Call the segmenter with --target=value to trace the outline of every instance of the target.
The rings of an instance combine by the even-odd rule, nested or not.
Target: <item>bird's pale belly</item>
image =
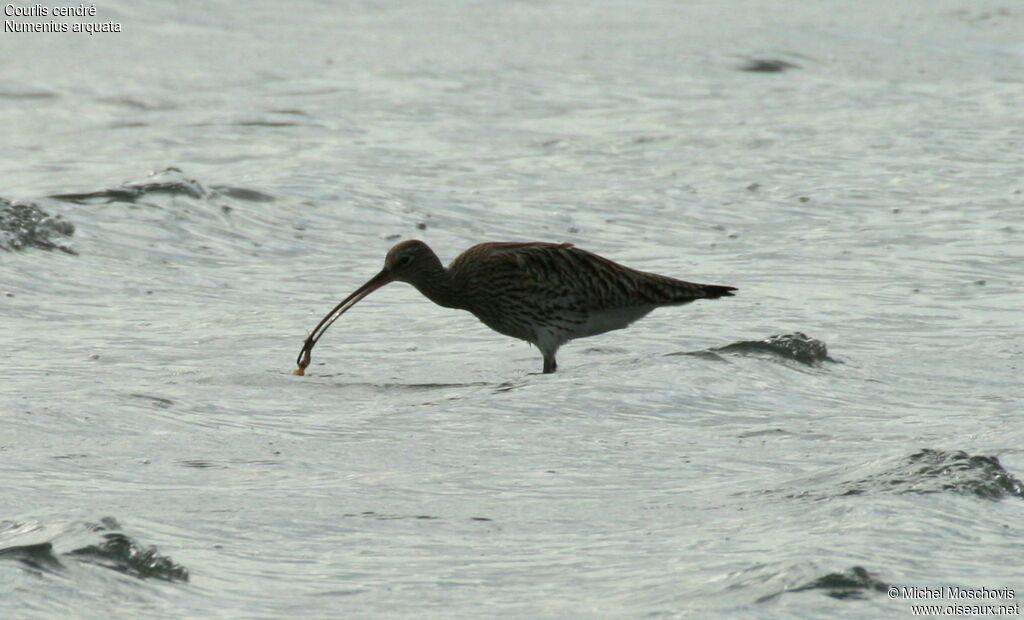
[[[524,312],[512,313],[501,310],[485,313],[473,313],[477,318],[491,329],[501,334],[536,344],[540,342],[556,342],[560,344],[572,340],[601,334],[606,332],[624,328],[650,313],[657,306],[645,305],[585,312],[539,313],[530,320],[519,321],[516,317],[524,317]]]

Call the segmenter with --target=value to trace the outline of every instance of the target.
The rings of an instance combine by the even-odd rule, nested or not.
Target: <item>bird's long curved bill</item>
[[[303,375],[306,367],[311,363],[311,350],[320,338],[333,323],[344,313],[362,299],[375,290],[391,282],[393,278],[387,271],[382,271],[342,301],[321,320],[313,331],[306,339],[297,359],[298,367],[293,374]]]

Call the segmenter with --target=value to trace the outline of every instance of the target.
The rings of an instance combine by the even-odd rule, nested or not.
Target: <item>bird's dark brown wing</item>
[[[584,312],[630,307],[684,304],[699,299],[732,295],[732,287],[690,283],[665,276],[638,271],[569,244],[535,243],[513,243],[482,243],[469,249],[452,262],[450,269],[468,286],[501,293],[516,292],[542,306],[552,306]]]

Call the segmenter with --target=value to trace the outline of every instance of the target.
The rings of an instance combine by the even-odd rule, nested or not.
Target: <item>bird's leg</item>
[[[536,345],[541,352],[543,357],[543,374],[555,373],[557,366],[555,356],[561,344],[550,329],[538,330],[536,341],[535,339],[530,341]]]
[[[557,368],[557,364],[556,362],[554,353],[550,353],[545,352],[543,357],[544,361],[543,372],[545,374],[550,374],[555,372]]]

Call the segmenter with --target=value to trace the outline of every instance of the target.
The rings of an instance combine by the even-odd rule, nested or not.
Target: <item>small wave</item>
[[[855,566],[845,571],[827,574],[803,585],[791,588],[759,598],[757,602],[767,602],[784,594],[812,590],[822,590],[827,595],[833,598],[843,600],[854,600],[863,599],[872,592],[882,593],[888,591],[891,585],[880,580],[874,574],[860,566]]]
[[[360,518],[384,521],[406,520],[429,521],[442,520],[442,517],[424,514],[412,514],[406,515],[396,514],[380,513],[373,511],[366,511],[358,513],[347,513],[342,515],[343,518]],[[493,519],[486,517],[475,516],[467,518],[469,521],[484,522],[492,522]]]
[[[407,519],[422,520],[438,520],[440,517],[429,515],[407,515],[383,514],[372,511],[366,511],[359,513],[345,513],[342,518],[365,518],[388,521],[393,520],[403,520]]]
[[[0,560],[14,560],[35,571],[57,573],[65,569],[60,557],[64,557],[101,566],[142,579],[157,579],[173,582],[186,582],[189,578],[188,570],[167,557],[160,555],[154,546],[142,547],[134,540],[120,531],[120,526],[114,518],[106,517],[97,524],[86,524],[88,531],[98,534],[100,539],[96,544],[89,545],[58,555],[54,553],[53,543],[49,542],[0,549]]]
[[[197,199],[205,197],[208,193],[199,182],[188,178],[177,168],[171,167],[151,174],[144,180],[124,183],[119,187],[90,192],[58,194],[48,196],[54,199],[78,203],[85,203],[93,201],[116,202],[135,202],[147,195],[154,194],[182,195]]]
[[[799,65],[780,59],[751,59],[737,68],[740,70],[747,72],[772,73],[779,73],[793,69],[799,68]]]
[[[127,182],[118,187],[90,192],[55,194],[48,197],[54,199],[81,204],[92,202],[125,202],[134,203],[150,195],[160,195],[183,196],[195,199],[207,199],[224,196],[238,200],[261,202],[273,201],[275,197],[259,191],[247,188],[214,185],[206,188],[199,181],[187,177],[179,168],[170,167],[153,173],[143,180]]]
[[[270,128],[284,127],[299,126],[299,123],[286,121],[265,121],[260,120],[256,121],[244,121],[233,123],[238,126],[249,127],[272,127]]]
[[[220,194],[233,199],[251,202],[270,202],[275,200],[275,197],[269,194],[252,189],[220,185],[213,185],[212,189]]]
[[[170,558],[160,555],[154,545],[143,549],[132,539],[121,533],[109,533],[103,535],[104,541],[97,545],[92,545],[69,552],[68,555],[77,559],[101,565],[119,572],[143,579],[153,578],[168,581],[188,581],[188,572],[186,568],[173,562]]]
[[[72,236],[75,231],[74,225],[60,216],[51,215],[33,203],[13,203],[0,197],[0,249],[11,251],[21,250],[32,247],[48,250],[59,250],[69,254],[78,254],[65,239]]]
[[[64,568],[58,558],[54,555],[52,543],[47,542],[30,545],[14,546],[0,549],[0,560],[10,560],[17,561],[35,571],[55,573]]]
[[[0,88],[0,98],[20,100],[30,100],[51,99],[59,97],[55,92],[36,89],[30,87],[22,88],[3,85]]]
[[[1010,497],[1024,498],[1024,484],[1001,465],[995,456],[971,455],[963,451],[951,451],[924,449],[905,457],[884,459],[851,469],[845,468],[840,471],[794,481],[791,486],[800,489],[768,491],[770,495],[780,494],[789,499],[804,498],[824,500],[842,497],[881,494],[918,494],[951,493],[967,495],[989,500],[998,500]]]
[[[795,332],[790,334],[775,335],[760,341],[742,341],[719,347],[700,351],[688,352],[684,354],[713,358],[721,358],[718,354],[725,353],[745,355],[759,355],[766,354],[801,363],[810,366],[819,366],[825,362],[838,362],[828,355],[827,346],[823,341],[811,338],[800,332]]]
[[[903,459],[882,471],[859,480],[848,482],[841,485],[844,490],[840,495],[858,495],[876,492],[889,492],[922,494],[948,492],[994,500],[1012,497],[1024,498],[1024,484],[1001,465],[995,456],[970,455],[963,451],[948,451],[924,449]]]

